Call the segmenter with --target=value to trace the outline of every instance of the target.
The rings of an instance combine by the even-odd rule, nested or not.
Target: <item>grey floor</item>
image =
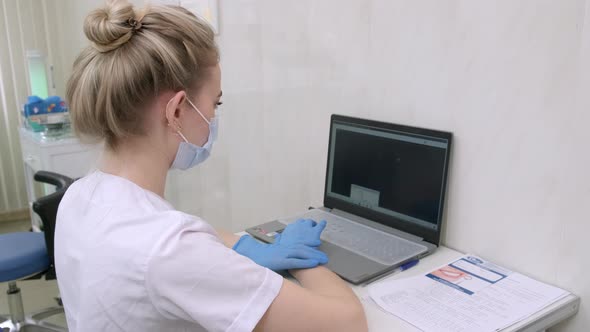
[[[18,281],[17,284],[21,290],[25,314],[51,307],[56,306],[56,301],[53,299],[59,295],[57,283],[55,280],[47,281],[44,279],[32,280]],[[29,220],[12,222],[0,222],[0,234],[6,233],[28,231],[31,225]],[[8,283],[0,283],[0,315],[8,314],[8,308],[6,292],[8,288]],[[48,322],[62,326],[66,326],[65,316],[62,314],[51,317]]]

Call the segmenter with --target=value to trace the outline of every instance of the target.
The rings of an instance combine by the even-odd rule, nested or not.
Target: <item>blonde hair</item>
[[[144,134],[144,118],[142,111],[160,92],[170,90],[196,89],[206,76],[203,69],[217,64],[219,60],[219,52],[214,40],[214,33],[208,24],[185,9],[177,6],[152,6],[136,12],[133,7],[125,1],[108,1],[106,7],[92,11],[86,18],[84,24],[84,33],[92,43],[80,53],[74,63],[73,72],[67,84],[66,96],[74,129],[77,135],[84,140],[103,141],[113,149],[122,138]]]

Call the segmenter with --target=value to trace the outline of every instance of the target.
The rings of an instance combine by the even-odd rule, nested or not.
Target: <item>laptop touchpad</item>
[[[388,267],[374,261],[370,260],[365,257],[345,249],[324,241],[319,249],[327,254],[329,258],[329,262],[325,266],[344,279],[352,283],[359,283],[364,280],[382,272]]]

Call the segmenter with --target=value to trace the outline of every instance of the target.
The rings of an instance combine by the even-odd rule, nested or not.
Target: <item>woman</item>
[[[272,245],[259,243],[248,236],[238,237],[226,232],[216,231],[203,220],[176,210],[163,198],[168,169],[187,169],[201,163],[208,157],[217,133],[215,110],[221,103],[220,74],[217,49],[211,29],[189,12],[179,7],[152,7],[136,13],[130,4],[115,1],[89,14],[84,23],[84,32],[92,44],[77,57],[67,89],[67,97],[75,130],[81,138],[105,141],[105,152],[99,169],[74,183],[65,194],[58,212],[55,252],[59,286],[70,331],[267,331],[365,331],[367,327],[362,307],[350,288],[335,275],[320,265],[327,261],[326,255],[317,249],[325,222],[299,221],[288,226]],[[273,271],[288,270],[299,284],[284,279]]]

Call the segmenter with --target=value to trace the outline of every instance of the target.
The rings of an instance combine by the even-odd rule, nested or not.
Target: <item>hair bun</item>
[[[115,49],[127,42],[132,36],[133,32],[133,28],[128,24],[129,20],[135,18],[135,14],[131,5],[125,1],[118,1],[107,3],[106,7],[92,11],[86,18],[84,24],[84,32],[86,36],[94,45],[99,52],[107,52]]]

